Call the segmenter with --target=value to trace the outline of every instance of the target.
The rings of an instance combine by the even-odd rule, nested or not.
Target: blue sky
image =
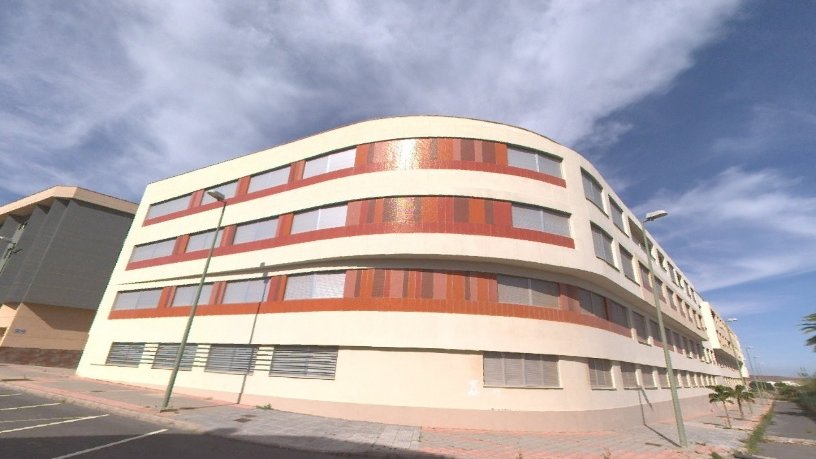
[[[816,140],[816,33],[816,3],[726,0],[497,2],[487,1],[336,2],[120,1],[4,1],[0,19],[0,204],[57,184],[74,184],[137,201],[146,183],[348,123],[369,118],[405,114],[446,114],[495,120],[531,129],[578,150],[594,162],[631,209],[641,212],[663,207],[672,214],[650,228],[702,294],[725,316],[740,319],[733,326],[767,373],[795,374],[801,366],[816,372],[816,353],[806,348],[797,323],[816,306],[816,167],[811,156]]]

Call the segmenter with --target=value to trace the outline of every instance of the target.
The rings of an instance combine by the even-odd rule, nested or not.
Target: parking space
[[[259,457],[312,458],[332,456],[300,452],[242,442],[220,437],[190,433],[60,401],[0,388],[0,457],[29,458],[67,458],[72,457],[95,458],[124,458],[169,457],[176,459],[218,457]]]

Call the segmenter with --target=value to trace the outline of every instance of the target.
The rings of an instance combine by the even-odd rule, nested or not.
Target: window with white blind
[[[193,285],[188,285],[176,287],[171,306],[175,307],[178,306],[191,306],[195,298],[195,294],[198,288],[197,284]],[[207,283],[202,286],[201,293],[197,304],[202,305],[210,304],[213,283]]]
[[[597,359],[588,359],[590,385],[592,389],[609,389],[614,388],[614,384],[612,376],[611,363],[609,360]]]
[[[585,311],[591,314],[609,321],[609,316],[606,309],[605,300],[602,296],[584,289],[579,289],[579,306]]]
[[[621,246],[619,246],[620,258],[622,271],[623,271],[626,277],[636,282],[633,255]]]
[[[154,289],[118,292],[112,308],[112,310],[119,310],[152,309],[158,307],[162,289]]]
[[[620,367],[622,376],[623,386],[624,389],[634,389],[639,387],[637,376],[636,365],[632,363],[626,362],[620,362]]]
[[[210,188],[206,189],[202,199],[202,205],[205,204],[216,202],[216,199],[211,196],[208,192],[213,191],[217,191],[223,194],[226,199],[232,198],[236,195],[238,182],[237,181],[234,181],[226,183]]]
[[[613,250],[613,239],[604,231],[595,225],[591,225],[594,250],[597,257],[605,261],[611,265],[615,265]]]
[[[344,294],[346,272],[322,272],[320,273],[314,273],[293,275],[287,276],[284,300],[314,299],[325,298],[343,298]]]
[[[150,219],[166,215],[186,209],[190,206],[191,194],[187,194],[182,196],[165,201],[153,204],[149,208],[146,218]]]
[[[637,338],[639,342],[644,343],[648,343],[648,335],[646,318],[642,315],[632,310],[632,316],[633,328],[635,329]]]
[[[175,362],[180,344],[178,343],[160,343],[157,348],[152,368],[159,369],[170,369],[174,367]],[[197,344],[186,344],[181,358],[179,369],[183,371],[187,371],[191,370],[194,363],[197,348]]]
[[[254,369],[254,363],[257,352],[257,347],[249,345],[240,345],[212,344],[210,349],[204,371],[211,372],[244,374],[251,373]]]
[[[152,259],[172,255],[175,246],[176,238],[169,239],[135,246],[133,249],[131,257],[129,261],[133,262]]]
[[[512,223],[515,228],[519,228],[545,232],[570,237],[569,215],[564,213],[552,210],[518,204],[512,204]]]
[[[630,328],[630,325],[628,317],[628,310],[623,306],[611,300],[607,300],[607,305],[609,313],[609,320],[616,324],[626,328]]]
[[[281,168],[265,172],[251,176],[249,185],[248,192],[252,192],[276,187],[287,183],[290,175],[290,166],[286,166]]]
[[[209,250],[212,245],[215,229],[193,234],[190,236],[187,244],[185,250],[186,253],[203,250]],[[215,245],[217,248],[221,242],[224,231],[223,228],[218,231],[216,238]]]
[[[295,234],[322,229],[346,226],[347,204],[342,205],[320,208],[294,214],[291,234]]]
[[[266,219],[250,222],[237,225],[233,242],[233,244],[238,244],[255,241],[274,238],[276,234],[278,226],[278,218],[270,218]]]
[[[338,347],[314,346],[275,346],[272,357],[270,376],[322,379],[334,379],[336,370]]]
[[[553,388],[560,387],[558,369],[558,356],[499,352],[485,352],[483,355],[484,385],[498,387],[530,387]]]
[[[508,164],[511,166],[530,170],[558,177],[562,177],[561,168],[562,159],[548,154],[533,151],[512,146],[508,146],[507,150],[508,154]]]
[[[138,367],[141,361],[144,351],[145,343],[133,343],[113,342],[106,360],[106,365],[134,367]]]
[[[610,197],[609,201],[610,205],[611,217],[613,222],[621,231],[626,232],[625,228],[625,224],[623,216],[623,211],[621,207]]]
[[[230,281],[226,283],[223,300],[223,304],[256,303],[263,302],[266,298],[268,279],[250,279],[252,280]]]
[[[315,158],[306,161],[303,174],[303,179],[330,172],[353,167],[355,162],[356,148],[354,147],[348,149],[332,153]]]
[[[599,182],[586,172],[587,171],[582,170],[582,180],[585,196],[589,200],[595,204],[598,208],[604,211],[604,207],[602,187]]]
[[[498,298],[499,302],[505,303],[529,305],[552,308],[559,308],[558,303],[560,294],[559,287],[557,283],[535,279],[501,275],[497,275],[498,291]]]
[[[656,383],[654,375],[654,367],[646,365],[640,365],[641,374],[641,378],[643,383],[643,387],[651,389],[656,388]]]
[[[658,368],[658,376],[660,387],[665,388],[669,388],[670,386],[668,372],[665,368]]]

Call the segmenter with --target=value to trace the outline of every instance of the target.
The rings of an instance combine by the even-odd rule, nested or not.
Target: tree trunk
[[[727,409],[727,405],[724,401],[723,404],[724,410],[726,415],[727,423],[728,428],[731,428],[731,423],[729,414]]]
[[[740,416],[742,419],[746,419],[745,418],[742,406],[741,401],[740,399],[737,399],[738,408],[739,408]]]

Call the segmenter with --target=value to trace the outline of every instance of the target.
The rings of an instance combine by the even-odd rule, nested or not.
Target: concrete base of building
[[[248,405],[263,406],[269,405],[271,409],[352,420],[429,427],[507,431],[556,432],[581,432],[614,430],[674,419],[674,413],[671,401],[651,403],[644,396],[640,405],[600,410],[539,412],[500,410],[473,410],[360,404],[263,396],[228,394],[220,391],[198,390],[179,387],[178,393],[205,397]],[[684,419],[693,418],[709,413],[712,409],[706,395],[680,399]]]
[[[46,349],[34,348],[2,347],[0,350],[0,363],[10,363],[28,365],[69,368],[77,368],[82,352],[81,350]]]

